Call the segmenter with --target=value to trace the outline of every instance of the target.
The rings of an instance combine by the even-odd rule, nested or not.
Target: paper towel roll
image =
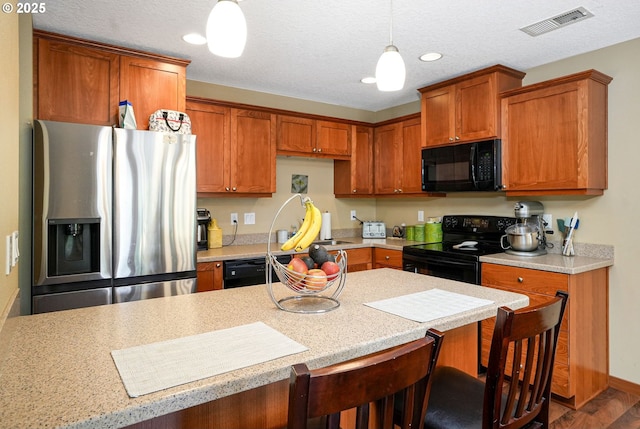
[[[322,222],[320,234],[320,238],[321,240],[325,240],[332,239],[331,226],[331,214],[328,212],[324,212],[326,213],[322,213]]]

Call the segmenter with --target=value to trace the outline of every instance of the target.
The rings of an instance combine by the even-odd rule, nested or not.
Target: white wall
[[[14,13],[8,14],[2,13],[0,17],[0,49],[3,53],[0,57],[0,92],[2,99],[0,106],[0,127],[2,134],[0,141],[0,200],[0,257],[0,327],[2,323],[1,317],[8,312],[8,306],[12,303],[18,289],[18,266],[14,267],[10,275],[5,275],[5,237],[18,229],[18,186],[19,176],[18,172],[19,158],[19,95],[18,91],[19,81],[19,36],[18,15]]]

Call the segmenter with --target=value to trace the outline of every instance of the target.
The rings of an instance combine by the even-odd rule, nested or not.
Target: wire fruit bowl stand
[[[271,251],[271,238],[276,220],[281,212],[287,204],[299,197],[302,207],[310,199],[300,194],[295,194],[284,202],[274,217],[269,232],[266,259],[266,283],[269,294],[273,302],[279,309],[290,312],[311,314],[328,312],[341,306],[337,298],[342,292],[346,281],[347,263],[347,255],[343,250],[339,250],[335,256],[335,261],[340,269],[337,273],[326,275],[313,275],[297,272],[280,263]],[[277,278],[273,279],[274,271]]]

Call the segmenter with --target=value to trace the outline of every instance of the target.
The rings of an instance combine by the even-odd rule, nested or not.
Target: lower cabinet
[[[569,293],[569,300],[565,312],[558,341],[552,383],[552,393],[568,406],[577,409],[608,387],[609,356],[608,351],[608,269],[604,268],[572,275],[515,267],[482,263],[482,285],[528,295],[531,306],[546,302],[555,295],[556,291],[561,290]],[[487,366],[490,345],[496,319],[492,318],[482,322],[481,364]]]
[[[393,250],[381,248],[373,248],[374,264],[374,268],[390,268],[402,270],[403,267],[402,262],[402,251],[398,250]]]
[[[197,292],[217,290],[223,289],[223,265],[222,261],[216,261],[212,262],[203,262],[197,264]]]
[[[372,269],[372,249],[367,247],[368,248],[363,248],[349,249],[345,250],[347,257],[347,272],[352,272],[363,271],[367,270]]]

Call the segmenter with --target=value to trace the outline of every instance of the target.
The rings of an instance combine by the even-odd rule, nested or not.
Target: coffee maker
[[[506,249],[505,253],[521,256],[536,256],[545,255],[547,252],[546,248],[552,246],[546,240],[544,222],[542,218],[544,211],[544,206],[539,201],[520,201],[515,204],[514,209],[516,220],[516,224],[510,226],[505,230],[505,234],[502,238],[502,247]],[[508,239],[509,245],[505,247],[504,238]]]
[[[198,250],[204,250],[208,249],[208,227],[211,220],[211,215],[210,211],[205,208],[197,208],[197,246]]]

